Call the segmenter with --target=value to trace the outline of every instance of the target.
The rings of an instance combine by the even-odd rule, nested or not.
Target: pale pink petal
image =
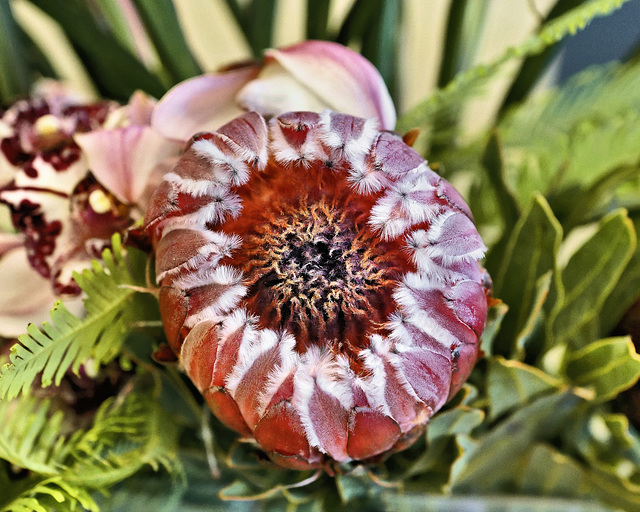
[[[156,105],[156,101],[150,96],[143,92],[138,90],[131,97],[127,106],[129,123],[132,125],[150,125],[152,114]]]
[[[83,150],[89,162],[89,167],[96,178],[104,187],[115,195],[123,203],[134,204],[139,200],[154,169],[162,160],[178,154],[179,146],[175,143],[168,141],[148,126],[130,126],[113,130],[99,130],[82,134],[76,134],[75,139],[78,144]]]
[[[28,323],[32,322],[38,325],[42,322],[49,319],[49,312],[56,298],[53,293],[50,282],[35,271],[30,265],[24,248],[18,248],[7,253],[0,260],[0,281],[2,285],[2,291],[0,291],[0,336],[11,338],[16,337],[25,332]]]
[[[77,149],[78,154],[74,161],[62,168],[58,168],[40,155],[36,156],[31,165],[33,172],[27,172],[21,169],[15,174],[14,181],[14,185],[16,189],[22,189],[25,191],[40,191],[55,194],[62,196],[70,196],[80,181],[86,176],[88,171],[87,162]]]
[[[157,105],[152,116],[151,124],[156,131],[168,138],[185,141],[197,132],[214,130],[244,112],[236,105],[236,96],[239,90],[249,81],[257,76],[259,68],[256,64],[229,71],[215,74],[208,74],[190,79],[176,85],[163,96]]]
[[[23,244],[24,240],[24,235],[21,233],[0,233],[0,256],[1,256],[10,251],[19,247]]]
[[[325,108],[365,118],[374,117],[379,118],[382,129],[393,129],[396,121],[395,109],[389,93],[382,78],[374,66],[366,59],[356,52],[337,43],[318,41],[306,41],[284,49],[267,51],[266,56],[280,64],[284,68],[304,87],[312,91],[325,103]],[[296,106],[295,110],[305,110],[305,105]]]

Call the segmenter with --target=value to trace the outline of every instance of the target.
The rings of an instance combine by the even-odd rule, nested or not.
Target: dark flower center
[[[377,250],[377,244],[368,230],[360,231],[346,209],[323,197],[310,204],[306,197],[293,204],[281,203],[273,206],[249,236],[244,237],[243,252],[249,256],[241,267],[249,289],[247,304],[267,326],[277,326],[294,334],[299,344],[299,349],[326,340],[345,350],[343,345],[366,339],[362,333],[372,333],[381,329],[389,312],[390,295],[400,270],[393,264],[393,257]]]

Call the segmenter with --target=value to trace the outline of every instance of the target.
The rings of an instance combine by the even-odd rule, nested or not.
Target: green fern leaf
[[[14,465],[46,476],[57,475],[62,467],[66,452],[60,441],[60,434],[63,415],[61,411],[50,415],[50,401],[41,401],[26,394],[17,401],[0,401],[0,418],[4,418],[0,425],[0,458],[9,461]]]
[[[104,267],[95,260],[91,267],[73,276],[87,297],[85,301],[86,316],[81,319],[72,315],[62,302],[58,301],[50,313],[52,321],[44,323],[41,329],[32,324],[28,325],[27,332],[18,338],[18,343],[11,348],[10,362],[0,369],[0,398],[11,399],[31,386],[41,372],[42,386],[58,385],[66,372],[70,369],[77,374],[81,366],[91,357],[97,365],[112,360],[118,353],[133,323],[145,319],[153,309],[145,299],[137,296],[136,287],[144,286],[146,255],[134,249],[129,250],[124,255],[119,236],[115,235],[112,240],[112,248],[103,252]]]
[[[157,471],[163,468],[172,476],[181,477],[182,469],[177,455],[178,429],[167,417],[153,394],[153,390],[136,390],[123,397],[113,397],[104,402],[96,413],[93,427],[87,431],[76,432],[69,441],[70,449],[66,467],[62,474],[68,483],[99,489],[104,489],[132,475],[146,465]]]
[[[81,508],[97,510],[90,493],[94,490],[105,491],[147,466],[156,471],[164,468],[176,484],[183,483],[183,471],[178,455],[178,428],[168,419],[156,396],[160,385],[156,381],[153,386],[147,384],[148,375],[139,373],[121,395],[109,398],[98,408],[91,427],[87,430],[78,430],[70,436],[62,435],[62,411],[53,412],[49,402],[24,394],[11,401],[0,401],[0,416],[4,420],[0,425],[0,459],[6,460],[16,467],[29,469],[33,475],[21,481],[18,488],[9,480],[3,478],[0,465],[0,510],[77,510]]]
[[[52,512],[50,511],[70,512],[84,509],[93,512],[99,512],[99,507],[87,490],[70,485],[61,477],[53,477],[37,484],[14,500],[0,511],[1,512]]]
[[[539,32],[526,40],[518,46],[508,48],[496,59],[491,63],[474,66],[467,71],[459,74],[446,87],[436,90],[432,95],[408,112],[398,121],[397,130],[402,133],[413,128],[418,127],[427,131],[435,116],[452,109],[457,108],[474,94],[501,70],[504,64],[513,60],[538,54],[546,48],[575,33],[584,28],[589,22],[598,17],[605,16],[617,9],[630,0],[594,0],[575,8],[545,25]]]

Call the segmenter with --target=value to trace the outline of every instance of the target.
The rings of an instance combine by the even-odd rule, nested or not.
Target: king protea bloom
[[[479,355],[478,340],[485,326],[489,280],[478,262],[485,250],[466,203],[450,184],[430,169],[425,160],[396,134],[379,130],[379,121],[326,111],[284,113],[267,123],[259,113],[246,113],[213,132],[196,135],[153,196],[144,222],[154,244],[161,315],[168,340],[182,366],[216,416],[247,439],[254,439],[273,461],[290,468],[304,469],[371,459],[409,446],[423,431],[431,416],[460,389]]]

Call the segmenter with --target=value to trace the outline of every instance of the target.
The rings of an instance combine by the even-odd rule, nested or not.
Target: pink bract
[[[326,111],[285,113],[267,123],[258,113],[246,113],[214,132],[197,135],[152,198],[145,217],[146,230],[154,242],[161,314],[167,338],[187,374],[220,420],[246,438],[254,439],[275,462],[289,468],[305,469],[352,461],[367,461],[407,447],[424,431],[429,418],[464,384],[479,354],[478,342],[486,321],[488,278],[478,262],[485,250],[468,208],[457,192],[396,134],[379,130],[379,121]]]

